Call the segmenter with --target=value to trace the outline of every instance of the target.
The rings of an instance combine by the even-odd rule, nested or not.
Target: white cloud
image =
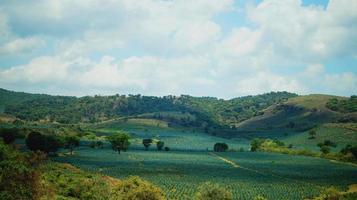
[[[343,56],[356,58],[357,46],[357,3],[353,0],[331,0],[326,8],[314,6],[302,6],[300,0],[265,0],[256,5],[248,6],[244,12],[250,21],[245,21],[244,26],[236,26],[228,30],[215,17],[225,12],[235,12],[233,0],[199,0],[195,1],[183,0],[179,1],[151,0],[133,1],[129,0],[53,1],[39,0],[41,1],[8,1],[0,6],[0,35],[5,37],[0,38],[0,54],[11,54],[16,55],[20,52],[30,52],[34,49],[43,47],[48,40],[49,55],[39,55],[29,58],[28,63],[0,70],[0,83],[4,85],[21,83],[29,85],[36,84],[51,85],[53,90],[67,88],[72,91],[119,92],[153,94],[182,94],[207,95],[227,97],[268,92],[272,90],[286,90],[303,93],[321,91],[343,94],[349,94],[356,89],[356,76],[354,72],[327,73],[322,64]],[[236,19],[231,18],[229,23],[234,24]],[[292,69],[296,74],[288,73]],[[284,74],[278,72],[284,69]]]
[[[256,94],[263,93],[269,91],[287,91],[299,93],[304,93],[304,86],[299,83],[296,79],[290,79],[292,78],[277,75],[270,72],[260,72],[252,76],[243,78],[242,80],[238,81],[236,88],[237,92],[238,93],[246,95]]]
[[[42,39],[35,37],[31,37],[29,38],[18,38],[8,42],[0,46],[0,55],[13,54],[19,54],[25,52],[32,51],[34,50],[42,47],[45,46],[45,41]]]

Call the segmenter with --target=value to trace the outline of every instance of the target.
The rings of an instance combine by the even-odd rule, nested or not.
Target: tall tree
[[[68,136],[64,138],[64,140],[65,148],[70,149],[70,154],[73,155],[73,149],[78,146],[79,146],[80,140],[78,137],[74,136]]]
[[[111,143],[112,147],[113,150],[118,152],[120,155],[121,151],[126,151],[131,143],[129,142],[130,136],[125,132],[121,131],[117,133],[112,135],[107,138],[110,143]]]

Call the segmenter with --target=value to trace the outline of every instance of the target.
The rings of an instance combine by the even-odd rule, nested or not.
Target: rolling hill
[[[65,124],[88,123],[96,123],[119,119],[152,119],[165,122],[169,126],[191,127],[200,129],[208,134],[226,137],[249,136],[249,133],[265,132],[269,133],[302,132],[321,124],[335,122],[357,122],[357,115],[355,109],[356,99],[354,95],[350,98],[327,95],[313,95],[299,96],[295,94],[286,92],[273,92],[260,95],[240,97],[227,100],[210,97],[194,97],[186,95],[176,96],[165,96],[161,97],[134,95],[91,96],[79,97],[57,96],[17,92],[0,89],[0,106],[5,114],[27,121],[53,122]]]

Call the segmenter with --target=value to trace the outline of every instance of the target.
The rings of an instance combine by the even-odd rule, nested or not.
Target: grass
[[[342,148],[349,144],[353,145],[357,139],[357,125],[354,123],[345,124],[339,123],[329,123],[316,127],[316,139],[307,139],[310,137],[307,130],[300,134],[296,134],[289,137],[283,140],[287,144],[293,144],[296,148],[313,150],[315,151],[319,151],[319,147],[316,147],[317,143],[323,142],[326,140],[331,140],[337,144],[337,148],[331,148],[332,151],[338,151]]]

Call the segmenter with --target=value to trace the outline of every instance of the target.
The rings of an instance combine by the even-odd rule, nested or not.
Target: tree
[[[28,148],[33,151],[41,151],[47,153],[47,154],[51,152],[56,152],[60,146],[59,139],[53,136],[47,136],[42,134],[38,132],[31,132],[27,137],[25,141]]]
[[[198,200],[229,200],[233,199],[231,191],[227,190],[223,187],[220,186],[220,185],[208,182],[206,182],[198,187],[198,191],[195,196],[195,199]]]
[[[0,137],[3,139],[4,143],[9,144],[14,142],[17,137],[18,133],[18,129],[12,128],[13,129],[3,128],[1,129],[0,130]]]
[[[328,146],[324,145],[320,147],[320,151],[324,154],[328,154],[330,152],[330,148]]]
[[[228,145],[225,143],[216,143],[214,146],[214,151],[217,152],[223,152],[227,150],[228,149]]]
[[[157,144],[157,148],[160,152],[164,146],[164,142],[162,141],[158,141]]]
[[[147,151],[149,147],[153,141],[151,140],[153,139],[144,139],[143,138],[142,143],[144,146]]]
[[[64,138],[64,144],[65,148],[70,149],[70,154],[73,155],[73,149],[78,146],[79,146],[80,140],[78,137],[74,136],[68,136]]]
[[[256,138],[252,140],[251,143],[251,151],[255,151],[259,150],[259,149],[261,145],[265,140],[264,139]]]
[[[307,139],[315,139],[316,137],[316,131],[315,130],[311,130],[307,133],[309,134],[309,138]]]
[[[111,143],[112,147],[113,150],[118,152],[120,155],[121,151],[126,151],[128,148],[130,144],[129,140],[130,138],[130,136],[126,133],[122,131],[108,137],[108,141]]]

